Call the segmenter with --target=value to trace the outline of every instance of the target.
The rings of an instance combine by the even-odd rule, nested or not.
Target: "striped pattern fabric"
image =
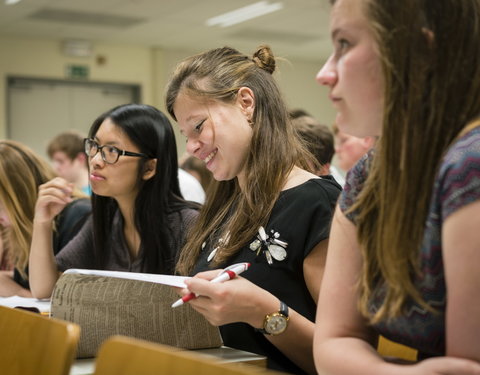
[[[459,209],[471,203],[480,199],[480,128],[475,128],[458,139],[450,148],[443,159],[434,185],[429,213],[427,218],[423,243],[419,254],[421,265],[422,275],[416,278],[415,283],[423,298],[431,306],[436,309],[438,313],[430,313],[412,301],[408,302],[405,307],[405,313],[398,318],[382,322],[374,326],[378,333],[396,342],[415,348],[419,351],[419,358],[442,355],[445,353],[445,327],[446,293],[441,237],[442,225],[446,218]],[[344,213],[353,203],[361,190],[368,173],[368,164],[374,154],[370,153],[361,160],[347,175],[347,181],[339,202],[341,208]],[[386,288],[382,285],[378,285],[371,303],[371,310],[375,311],[382,303]],[[355,213],[346,215],[355,223]]]

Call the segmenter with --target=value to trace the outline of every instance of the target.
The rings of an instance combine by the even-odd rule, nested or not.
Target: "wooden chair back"
[[[380,336],[377,348],[377,352],[383,357],[399,359],[408,362],[416,362],[417,358],[417,350],[407,346],[389,340],[382,336]]]
[[[2,374],[15,375],[68,375],[73,362],[81,328],[75,324],[51,318],[35,313],[23,310],[0,306],[0,369]]]
[[[95,375],[156,375],[160,374],[177,375],[229,375],[280,374],[257,366],[239,363],[221,363],[210,357],[191,351],[183,350],[168,346],[122,336],[114,336],[104,342],[99,351],[96,362]]]

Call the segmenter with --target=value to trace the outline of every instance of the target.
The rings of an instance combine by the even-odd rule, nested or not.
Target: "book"
[[[180,297],[171,286],[184,287],[185,277],[124,272],[74,269],[66,271],[57,281],[51,298],[51,316],[79,324],[81,328],[81,333],[76,358],[87,358],[96,356],[97,351],[104,340],[113,335],[119,334],[186,349],[200,349],[221,347],[222,341],[218,327],[212,326],[206,319],[187,304],[181,308],[173,309],[170,305]]]

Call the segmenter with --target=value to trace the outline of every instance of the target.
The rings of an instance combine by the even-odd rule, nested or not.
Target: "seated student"
[[[196,178],[200,183],[204,191],[207,192],[213,180],[212,173],[206,168],[205,163],[201,160],[191,155],[185,154],[181,159],[179,163],[180,164],[180,168],[187,172]]]
[[[203,204],[205,200],[205,192],[199,181],[192,175],[184,170],[178,167],[178,175],[180,190],[183,197],[187,200],[199,203],[199,204]]]
[[[6,238],[7,237],[8,229],[2,224],[10,222],[4,210],[0,206],[0,271],[9,271],[13,270],[13,263],[12,259]]]
[[[292,120],[297,118],[307,116],[313,118],[313,116],[307,111],[301,108],[295,108],[289,110],[289,116]]]
[[[324,374],[437,374],[454,375],[480,374],[480,256],[480,32],[480,0],[391,1],[379,0],[333,0],[331,23],[334,52],[317,75],[318,81],[330,88],[330,95],[337,109],[337,124],[341,130],[359,137],[380,136],[377,146],[350,171],[333,220],[326,268],[319,299],[315,337],[314,354],[318,372]],[[420,361],[409,365],[390,363],[380,357],[374,349],[378,334],[418,350]]]
[[[251,58],[229,47],[215,49],[189,58],[178,65],[167,87],[166,106],[187,139],[187,152],[204,161],[218,183],[202,210],[198,221],[181,253],[177,269],[182,274],[199,274],[187,282],[188,289],[201,297],[188,302],[212,323],[220,326],[225,345],[265,355],[268,359],[268,367],[295,373],[314,370],[312,349],[316,301],[321,280],[331,218],[340,188],[331,178],[321,178],[305,170],[314,157],[301,146],[288,117],[286,106],[272,74],[275,69],[275,60],[268,46],[261,46]],[[220,285],[207,282],[218,274],[218,269],[237,262],[250,262],[250,268],[239,277]]]
[[[4,228],[2,235],[2,245],[9,253],[9,257],[14,267],[14,272],[1,271],[0,276],[0,296],[8,296],[17,295],[26,297],[31,296],[29,288],[29,274],[27,266],[32,236],[35,206],[39,187],[55,177],[55,173],[50,166],[30,149],[24,145],[14,141],[2,140],[0,144],[0,226]],[[90,200],[83,195],[79,190],[72,190],[72,197],[61,214],[51,216],[55,226],[48,239],[53,243],[49,250],[52,256],[57,253],[65,246],[81,227],[91,209]]]
[[[335,140],[335,153],[337,160],[337,164],[343,171],[348,172],[361,158],[364,155],[374,146],[376,137],[371,136],[359,137],[354,136],[341,131],[335,123],[332,127]]]
[[[332,175],[337,182],[342,186],[344,185],[345,181],[343,177],[331,164],[334,153],[334,139],[332,131],[327,126],[320,123],[314,118],[308,115],[305,115],[294,117],[290,114],[291,120],[293,124],[308,150],[314,155],[318,163],[314,168],[314,173],[319,176]],[[301,110],[296,110],[296,113]]]
[[[60,134],[53,138],[48,144],[47,151],[49,157],[53,163],[53,167],[59,176],[72,183],[78,188],[82,190],[85,194],[90,195],[91,191],[89,183],[89,175],[87,157],[84,151],[84,136],[77,132],[73,131],[69,131]]]
[[[85,140],[85,151],[88,157],[92,190],[92,215],[77,236],[54,258],[51,252],[51,242],[52,220],[55,214],[61,211],[71,200],[72,185],[63,179],[56,178],[41,186],[36,206],[30,261],[30,274],[32,293],[37,298],[50,297],[59,272],[71,268],[90,268],[110,270],[156,273],[173,273],[178,250],[182,246],[186,232],[197,215],[197,204],[184,201],[179,190],[176,144],[172,127],[166,116],[153,106],[130,104],[116,107],[98,117],[90,128],[89,138]]]

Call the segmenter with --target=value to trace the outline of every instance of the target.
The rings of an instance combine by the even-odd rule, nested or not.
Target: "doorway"
[[[140,85],[135,85],[92,82],[85,82],[58,80],[52,80],[16,77],[9,77],[7,88],[7,138],[26,144],[41,156],[46,157],[46,148],[50,140],[59,133],[69,130],[74,129],[86,135],[93,121],[101,114],[117,105],[129,103],[138,103],[140,99]]]

